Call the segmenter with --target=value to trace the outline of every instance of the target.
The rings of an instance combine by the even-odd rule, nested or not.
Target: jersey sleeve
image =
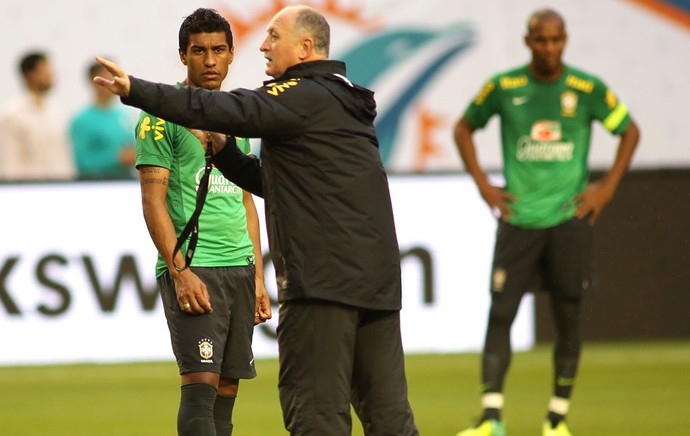
[[[172,165],[173,157],[173,145],[176,125],[142,111],[135,129],[136,137],[136,166],[145,165],[150,165],[162,167],[170,170]]]
[[[465,111],[464,116],[473,128],[478,129],[485,127],[490,119],[498,110],[498,91],[497,87],[498,79],[496,75],[484,84],[480,91],[470,103]]]
[[[630,124],[631,118],[626,105],[618,99],[614,93],[610,90],[606,84],[599,79],[594,78],[594,89],[592,93],[592,114],[593,118],[601,122],[604,127],[613,134],[618,135],[623,134]]]

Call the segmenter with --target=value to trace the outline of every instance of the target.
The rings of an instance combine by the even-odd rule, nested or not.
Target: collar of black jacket
[[[333,60],[318,60],[316,61],[312,61],[300,63],[289,67],[282,76],[276,79],[265,81],[264,84],[291,79],[297,78],[319,76],[338,74],[342,76],[346,76],[346,67],[345,62]]]

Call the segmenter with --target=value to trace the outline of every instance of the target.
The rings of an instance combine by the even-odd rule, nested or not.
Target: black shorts
[[[584,290],[589,289],[592,279],[592,267],[593,232],[591,226],[584,220],[574,218],[554,227],[543,229],[530,229],[518,227],[501,221],[497,229],[491,280],[491,293],[501,293],[519,296],[529,291],[541,290],[550,292],[552,296],[564,298],[579,298]]]
[[[214,312],[201,315],[187,314],[180,309],[177,301],[174,283],[167,272],[157,280],[171,337],[172,346],[181,374],[192,372],[218,372],[222,377],[248,379],[256,376],[252,346],[252,338],[254,327],[255,305],[255,267],[251,265],[234,267],[192,267],[191,270],[206,284]]]

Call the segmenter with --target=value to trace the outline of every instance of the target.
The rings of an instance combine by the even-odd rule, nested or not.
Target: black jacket
[[[214,163],[231,180],[245,189],[264,197],[270,250],[282,301],[304,298],[322,299],[370,309],[399,309],[401,305],[400,259],[386,174],[381,161],[373,122],[376,115],[376,105],[371,91],[350,83],[345,76],[345,64],[337,61],[323,60],[294,65],[278,80],[265,82],[264,86],[255,90],[238,89],[230,92],[213,92],[197,88],[178,88],[131,78],[131,94],[122,101],[176,124],[238,136],[262,138],[261,160],[243,154],[235,147],[227,147],[215,157]]]

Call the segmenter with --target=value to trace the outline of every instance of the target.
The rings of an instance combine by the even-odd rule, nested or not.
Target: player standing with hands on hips
[[[178,237],[195,212],[196,200],[206,162],[203,149],[196,136],[184,127],[142,111],[136,130],[136,165],[139,172],[144,217],[151,237],[159,253],[156,274],[174,351],[181,376],[181,397],[177,420],[178,434],[182,436],[229,436],[233,431],[232,414],[240,380],[256,377],[251,345],[254,325],[271,317],[270,303],[264,286],[258,216],[251,195],[225,179],[217,169],[212,169],[206,203],[198,218],[198,241],[190,267],[186,269],[187,242],[179,252],[174,250]],[[228,22],[213,9],[200,8],[184,19],[179,31],[179,56],[187,71],[187,77],[177,88],[198,88],[218,92],[233,58],[233,36]],[[250,152],[247,139],[236,139],[244,154]]]
[[[566,420],[581,351],[580,311],[583,294],[591,283],[592,226],[614,194],[629,165],[639,139],[639,130],[626,108],[599,78],[563,63],[561,58],[567,37],[563,18],[555,10],[545,9],[536,12],[529,19],[525,42],[533,55],[530,64],[494,76],[484,86],[455,126],[455,141],[468,173],[472,176],[485,202],[500,214],[491,276],[491,305],[482,359],[483,414],[476,426],[460,432],[457,436],[502,436],[506,434],[501,418],[504,383],[511,359],[510,330],[524,292],[537,289],[549,292],[557,335],[554,353],[553,394],[548,405],[542,436],[571,436]],[[484,127],[494,114],[499,114],[504,163],[505,188],[493,186],[480,166],[476,154],[473,132]],[[617,154],[609,171],[598,181],[588,184],[588,158],[592,124],[594,120],[601,122],[607,130],[620,137]]]
[[[244,155],[233,143],[235,138],[214,137],[215,163],[229,179],[265,199],[269,244],[279,292],[280,306],[278,336],[280,359],[279,391],[285,427],[294,435],[350,436],[352,427],[349,404],[353,405],[367,436],[412,436],[419,435],[408,400],[400,326],[401,292],[400,256],[386,174],[381,161],[374,124],[376,105],[372,92],[348,81],[344,62],[329,60],[330,28],[324,17],[312,7],[297,5],[284,8],[272,18],[260,50],[266,59],[266,73],[274,78],[255,90],[237,89],[230,92],[211,92],[196,88],[177,89],[127,76],[116,64],[100,59],[113,75],[115,80],[97,79],[98,83],[123,97],[123,102],[189,127],[245,137],[262,137],[261,160]]]

